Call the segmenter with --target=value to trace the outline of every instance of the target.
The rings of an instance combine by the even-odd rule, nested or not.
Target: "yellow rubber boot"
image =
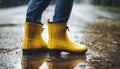
[[[48,26],[49,36],[48,45],[48,49],[52,50],[50,51],[54,51],[54,50],[59,52],[60,51],[64,51],[72,53],[83,53],[84,54],[87,50],[87,46],[85,45],[78,45],[74,43],[68,38],[66,30],[67,30],[67,23],[52,23],[48,22]]]
[[[44,25],[35,23],[26,22],[24,28],[25,28],[24,33],[24,37],[22,45],[23,53],[25,52],[23,51],[36,51],[42,49],[46,49],[47,48],[47,44],[45,42],[42,37],[42,26]]]

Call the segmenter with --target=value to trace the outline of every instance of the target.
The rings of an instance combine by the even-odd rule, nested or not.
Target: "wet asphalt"
[[[62,52],[60,56],[51,56],[46,52],[42,52],[36,55],[22,55],[21,42],[22,44],[23,36],[23,30],[24,26],[25,14],[26,6],[19,7],[13,8],[4,9],[0,9],[0,55],[0,69],[120,69],[120,27],[113,24],[114,22],[119,21],[118,24],[120,25],[120,20],[119,22],[120,16],[119,18],[120,13],[109,12],[103,11],[97,9],[93,6],[89,5],[75,5],[68,25],[70,29],[70,31],[68,31],[70,39],[79,44],[84,44],[88,45],[88,50],[85,54],[85,55],[78,54],[72,55],[66,52]],[[43,15],[43,19],[42,19],[45,24],[44,26],[45,30],[43,33],[43,36],[46,41],[48,40],[47,30],[47,24],[46,20],[49,18],[47,17],[51,18],[53,14],[53,6],[51,6],[47,8]]]

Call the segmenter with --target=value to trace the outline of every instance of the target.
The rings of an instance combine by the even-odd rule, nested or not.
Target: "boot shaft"
[[[42,26],[44,25],[40,24],[32,23],[26,22],[24,28],[25,26],[24,33],[24,37],[28,38],[31,39],[29,38],[34,39],[39,37],[37,36],[41,37],[42,30]]]
[[[65,38],[67,34],[66,29],[67,31],[67,23],[53,23],[55,24],[51,23],[48,23],[48,27],[49,39],[58,39]]]

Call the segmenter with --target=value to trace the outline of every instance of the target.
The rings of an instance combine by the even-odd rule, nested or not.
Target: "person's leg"
[[[47,44],[46,43],[42,37],[42,30],[43,24],[41,24],[41,17],[42,13],[49,4],[50,0],[30,0],[29,5],[27,11],[26,17],[26,21],[24,27],[24,37],[22,45],[23,54],[35,54],[33,53],[37,54],[35,53],[41,50],[39,49],[46,49],[47,48]]]
[[[41,23],[41,17],[43,12],[49,4],[49,2],[52,0],[30,0],[27,11],[26,18],[26,22],[32,22],[37,23]]]
[[[54,13],[53,19],[53,23],[60,22],[67,22],[70,16],[70,15],[72,8],[74,0],[56,0],[55,15]]]

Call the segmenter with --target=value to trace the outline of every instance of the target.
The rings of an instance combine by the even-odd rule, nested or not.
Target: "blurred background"
[[[120,0],[75,0],[76,3],[84,2],[89,1],[87,2],[91,1],[92,4],[96,5],[107,6],[116,7],[120,7]],[[0,8],[14,7],[17,6],[24,5],[28,4],[29,0],[0,0]],[[53,4],[55,1],[53,0],[52,1],[51,3]]]
[[[70,29],[70,31],[68,32],[70,39],[79,44],[84,44],[88,45],[88,50],[86,54],[87,55],[80,56],[82,55],[66,55],[66,53],[63,53],[61,57],[54,58],[54,60],[45,56],[41,55],[33,56],[28,56],[24,58],[23,57],[21,48],[21,44],[23,39],[24,24],[26,15],[27,5],[29,0],[0,0],[0,69],[26,69],[27,66],[32,68],[33,69],[38,69],[36,68],[43,69],[70,69],[120,69],[120,0],[75,0],[75,1],[71,15],[68,25]],[[44,24],[44,28],[46,28],[43,33],[43,37],[46,41],[46,43],[48,39],[47,30],[47,21],[46,21],[49,17],[51,20],[54,13],[55,2],[56,1],[52,0],[49,7],[45,10],[43,14],[42,21],[45,25]],[[49,65],[51,66],[47,66],[47,64]],[[45,60],[50,60],[48,61]]]

